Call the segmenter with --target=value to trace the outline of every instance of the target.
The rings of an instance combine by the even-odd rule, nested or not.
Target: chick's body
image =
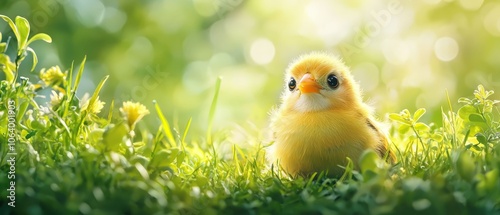
[[[281,167],[291,175],[301,175],[305,176],[328,169],[329,175],[338,176],[343,173],[343,169],[339,167],[347,164],[346,156],[351,159],[356,166],[360,155],[367,149],[373,149],[378,152],[381,157],[388,155],[389,160],[394,161],[394,155],[387,150],[387,139],[371,115],[369,107],[363,103],[358,85],[353,79],[348,69],[343,63],[332,56],[324,53],[313,53],[303,56],[289,66],[286,72],[286,88],[283,94],[281,107],[272,114],[271,128],[273,133],[274,142],[270,150],[270,158],[272,162],[278,161]]]

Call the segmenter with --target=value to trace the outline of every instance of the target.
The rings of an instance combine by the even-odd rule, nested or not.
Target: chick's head
[[[338,58],[326,53],[310,53],[300,57],[295,61],[291,63],[286,71],[284,92],[282,96],[282,106],[286,111],[299,112],[312,112],[334,110],[346,110],[358,107],[362,102],[359,86],[353,79],[347,67]]]

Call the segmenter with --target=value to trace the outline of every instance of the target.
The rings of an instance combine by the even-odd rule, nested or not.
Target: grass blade
[[[189,130],[190,126],[191,126],[192,118],[191,116],[190,119],[189,119],[184,131],[181,141],[182,147],[184,151],[185,149],[185,139]]]
[[[92,107],[97,100],[100,92],[103,86],[109,77],[109,75],[108,75],[104,77],[98,85],[93,95],[89,101],[89,103],[88,107]]]
[[[108,115],[107,120],[108,124],[111,123],[112,118],[113,114],[114,106],[114,100],[112,100],[110,106]]]
[[[154,102],[155,108],[158,115],[162,124],[163,129],[165,134],[166,134],[167,138],[171,144],[171,146],[175,146],[175,140],[171,131],[171,129],[168,121],[164,116],[159,105],[155,100]]]
[[[74,69],[73,64],[74,66],[73,62],[70,69],[70,74],[68,82],[68,88],[73,88],[69,92],[67,91],[69,94],[65,109],[63,116],[63,117],[67,116],[68,111],[70,106],[73,101],[76,94],[76,91],[79,85],[80,80],[83,73],[84,67],[86,60],[86,56],[85,56],[80,65],[79,71],[78,72],[74,84],[72,80],[73,78],[73,73]]]
[[[210,109],[209,114],[208,123],[207,134],[207,143],[211,145],[212,145],[212,130],[213,122],[215,114],[216,106],[219,94],[220,87],[221,85],[222,77],[218,77],[215,87],[215,92]]]
[[[236,167],[236,171],[238,175],[241,175],[242,173],[239,163],[239,160],[236,147],[238,146],[234,145],[233,146],[233,156],[234,164]]]
[[[84,56],[84,58],[81,63],[76,77],[75,82],[73,85],[73,89],[71,90],[73,94],[75,94],[80,82],[82,74],[83,74],[84,67],[86,60],[86,56]]]

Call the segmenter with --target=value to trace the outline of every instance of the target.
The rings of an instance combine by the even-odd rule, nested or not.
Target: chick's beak
[[[302,78],[299,83],[299,90],[303,93],[319,93],[319,91],[321,88],[321,86],[319,86],[314,78],[311,74],[307,73]]]

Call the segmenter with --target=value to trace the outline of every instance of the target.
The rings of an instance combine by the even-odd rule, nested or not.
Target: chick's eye
[[[339,85],[339,81],[337,77],[335,75],[331,74],[327,77],[327,83],[332,89],[336,89]]]
[[[294,78],[292,77],[289,82],[288,85],[290,91],[293,91],[296,87],[296,82]]]

